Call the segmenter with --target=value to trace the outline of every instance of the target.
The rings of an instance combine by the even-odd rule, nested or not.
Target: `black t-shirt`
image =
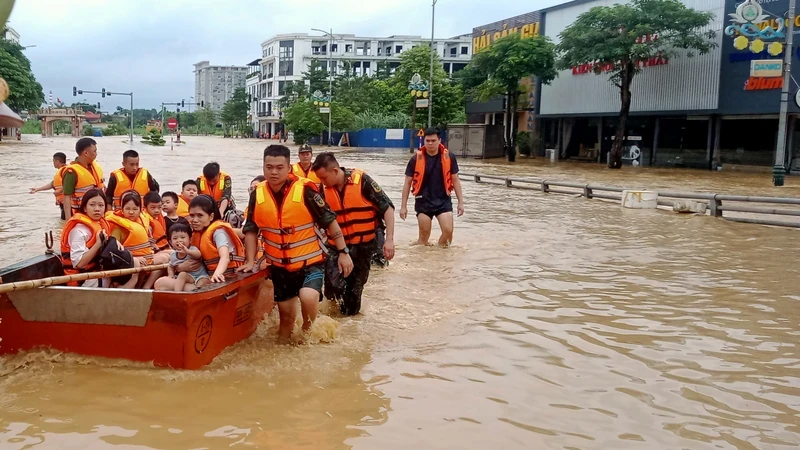
[[[415,209],[419,211],[428,211],[432,212],[448,207],[452,207],[452,203],[450,197],[445,188],[444,180],[442,170],[440,153],[431,156],[423,150],[425,158],[425,171],[420,192],[415,201]],[[405,176],[414,177],[416,162],[416,153],[410,160],[407,165]],[[457,174],[459,170],[456,158],[453,154],[448,152],[451,164],[450,174]]]

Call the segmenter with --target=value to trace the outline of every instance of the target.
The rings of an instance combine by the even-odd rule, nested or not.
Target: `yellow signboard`
[[[519,33],[523,39],[539,35],[539,22],[535,22],[516,27],[508,28],[508,24],[504,24],[502,30],[487,34],[486,30],[481,30],[481,35],[473,38],[473,53],[476,53],[481,50],[488,47],[497,40],[510,34]]]

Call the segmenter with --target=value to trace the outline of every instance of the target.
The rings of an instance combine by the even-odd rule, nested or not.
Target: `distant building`
[[[419,36],[396,35],[382,38],[372,37],[358,37],[352,34],[335,34],[332,40],[326,35],[312,36],[305,33],[278,34],[262,43],[262,58],[248,64],[247,92],[251,95],[251,114],[255,131],[274,134],[279,130],[280,113],[277,102],[283,96],[285,83],[302,80],[302,73],[308,70],[312,59],[318,59],[321,70],[328,71],[329,49],[333,75],[341,73],[343,60],[352,63],[351,69],[354,76],[372,76],[378,68],[378,63],[385,63],[392,73],[400,64],[400,57],[402,53],[419,45],[430,46],[430,39]],[[446,39],[434,39],[434,46],[444,69],[449,75],[464,69],[471,59],[473,42],[471,33]]]
[[[243,66],[213,66],[207,61],[202,61],[194,65],[195,81],[195,101],[198,103],[203,102],[205,106],[216,112],[220,112],[223,106],[233,95],[235,88],[245,88],[245,79],[247,72],[247,67]]]
[[[5,27],[3,31],[3,38],[5,39],[13,42],[19,44],[20,40],[20,34],[10,27]]]

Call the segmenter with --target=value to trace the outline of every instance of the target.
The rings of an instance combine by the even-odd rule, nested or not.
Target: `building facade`
[[[221,111],[222,107],[233,95],[235,88],[245,88],[245,79],[247,75],[248,67],[244,66],[213,66],[207,61],[203,61],[194,65],[195,81],[195,101],[199,104],[202,100],[205,106],[216,112]]]
[[[9,27],[6,27],[4,31],[3,38],[5,39],[13,42],[19,44],[20,40],[20,36],[18,32],[16,32],[13,28]]]
[[[305,33],[278,34],[263,42],[259,69],[249,66],[247,86],[254,100],[251,104],[251,116],[258,119],[253,128],[257,132],[276,134],[279,130],[279,122],[282,115],[277,101],[284,95],[284,88],[289,83],[301,81],[303,72],[307,71],[313,58],[317,60],[321,69],[328,72],[329,59],[333,76],[341,73],[347,60],[354,76],[372,76],[378,68],[378,63],[385,63],[390,72],[400,65],[400,57],[402,53],[419,45],[430,46],[430,40],[419,36],[396,35],[384,38],[358,37],[352,34],[334,34],[332,39],[326,35],[312,36]],[[451,74],[465,68],[472,56],[472,39],[468,34],[447,39],[434,39],[434,46],[447,73]]]
[[[712,13],[713,20],[704,31],[715,31],[715,47],[708,53],[691,57],[682,52],[670,59],[660,58],[637,62],[641,69],[632,83],[632,102],[624,146],[625,161],[643,165],[713,169],[769,169],[775,164],[783,54],[778,45],[785,38],[779,33],[764,32],[756,46],[751,42],[735,42],[736,32],[726,33],[726,28],[736,24],[737,7],[747,0],[681,0],[688,8]],[[537,84],[530,99],[533,106],[519,114],[519,129],[524,131],[526,122],[539,139],[541,156],[550,148],[559,158],[604,163],[612,145],[621,105],[619,89],[611,83],[607,71],[596,74],[593,67],[586,65],[563,70],[549,85]],[[611,6],[619,0],[578,0],[475,28],[472,33],[476,50],[489,46],[504,33],[517,32],[529,35],[534,31],[558,43],[560,33],[583,13],[596,6]],[[800,111],[800,90],[795,83],[790,89],[789,118],[785,167],[800,172],[800,138],[796,124]],[[469,121],[473,123],[502,123],[504,101],[498,100],[485,103],[468,102],[466,107]],[[787,16],[789,0],[748,1],[754,8],[763,8],[762,14],[768,17],[765,22],[755,25],[763,31],[767,26],[780,31],[780,21],[774,18]],[[800,47],[793,47],[793,79],[800,80]],[[800,16],[795,16],[795,26],[800,28]],[[657,36],[643,36],[643,39],[657,39]]]

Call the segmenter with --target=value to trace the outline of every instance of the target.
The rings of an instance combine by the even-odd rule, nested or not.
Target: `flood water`
[[[276,316],[269,317],[252,338],[224,352],[210,366],[198,371],[175,371],[142,364],[41,351],[0,359],[0,449],[215,449],[220,448],[355,449],[793,449],[800,446],[800,272],[798,231],[660,211],[627,210],[611,203],[463,182],[467,214],[458,220],[452,249],[410,247],[416,236],[416,220],[398,221],[396,235],[397,257],[387,269],[374,269],[364,295],[364,313],[356,318],[331,317],[339,326],[333,342],[294,346],[275,346]],[[27,188],[46,183],[52,177],[51,154],[58,150],[74,156],[74,139],[26,136],[22,143],[0,143],[0,267],[43,252],[42,232],[61,228],[51,193],[27,194]],[[771,175],[626,168],[615,172],[584,164],[517,163],[459,161],[463,171],[523,175],[628,186],[792,196],[800,194],[798,179],[789,177],[785,189],[771,188]],[[234,193],[242,209],[249,180],[260,173],[264,141],[185,136],[187,144],[174,150],[133,145],[164,190],[179,190],[181,180],[197,177],[206,162],[217,159],[234,180]],[[407,150],[348,151],[338,157],[345,165],[362,167],[377,179],[399,206]],[[107,174],[120,165],[124,137],[99,138],[99,161]]]

